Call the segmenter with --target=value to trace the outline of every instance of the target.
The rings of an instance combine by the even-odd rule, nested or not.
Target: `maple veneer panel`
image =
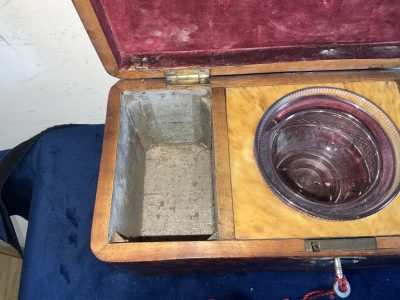
[[[372,216],[358,220],[350,221],[331,221],[321,220],[301,213],[283,203],[267,186],[258,170],[253,153],[254,139],[257,125],[264,112],[277,100],[290,92],[307,87],[318,86],[325,86],[343,88],[359,94],[371,100],[381,107],[388,114],[398,127],[400,127],[400,96],[396,81],[379,81],[375,82],[353,82],[312,85],[308,84],[290,85],[264,86],[227,89],[227,116],[232,188],[235,235],[236,239],[289,238],[334,237],[400,235],[400,195],[385,208]]]

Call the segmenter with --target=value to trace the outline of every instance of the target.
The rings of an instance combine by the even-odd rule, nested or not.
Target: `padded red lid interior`
[[[125,69],[133,67],[163,68],[185,66],[215,66],[253,64],[288,61],[343,59],[392,58],[400,58],[400,3],[395,0],[226,0],[91,0],[94,9],[120,68]]]

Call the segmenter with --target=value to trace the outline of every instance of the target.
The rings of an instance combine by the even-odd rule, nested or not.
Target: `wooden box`
[[[343,222],[322,220],[305,215],[287,206],[265,184],[257,168],[253,152],[255,129],[262,115],[276,100],[297,89],[315,86],[340,87],[364,96],[377,104],[400,126],[400,96],[397,83],[400,73],[395,67],[400,67],[400,8],[395,1],[327,1],[311,3],[307,1],[194,1],[175,1],[73,0],[76,8],[107,72],[121,79],[110,91],[91,239],[92,252],[100,259],[107,262],[132,263],[138,268],[189,266],[199,269],[246,268],[286,269],[323,267],[331,264],[331,257],[341,257],[351,265],[358,266],[396,263],[400,252],[400,197],[395,198],[385,209],[363,219]]]

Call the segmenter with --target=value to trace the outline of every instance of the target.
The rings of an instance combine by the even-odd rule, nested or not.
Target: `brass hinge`
[[[166,81],[167,85],[206,85],[210,83],[210,69],[180,69],[178,70],[169,70],[165,71]]]

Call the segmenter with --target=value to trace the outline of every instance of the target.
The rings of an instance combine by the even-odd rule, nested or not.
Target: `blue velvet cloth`
[[[310,290],[331,288],[333,270],[321,272],[244,272],[218,274],[166,275],[143,276],[134,274],[117,266],[97,260],[91,252],[89,245],[91,226],[103,135],[103,125],[83,126],[52,130],[43,136],[30,151],[13,174],[4,190],[5,198],[13,213],[17,213],[29,218],[29,226],[25,251],[20,289],[20,299],[281,299],[286,296],[297,300]],[[351,299],[400,299],[400,274],[398,270],[372,269],[366,270],[347,271],[346,274],[352,286]]]

